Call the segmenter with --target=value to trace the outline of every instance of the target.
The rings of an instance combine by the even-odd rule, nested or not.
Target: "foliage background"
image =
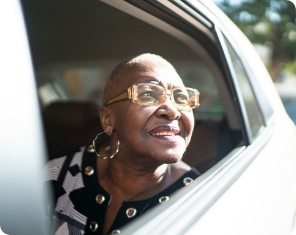
[[[294,73],[296,72],[296,10],[294,5],[290,1],[284,0],[216,0],[215,2],[228,16],[242,30],[252,43],[261,45],[268,49],[270,55],[267,67],[274,82],[278,80],[282,71],[285,70]]]

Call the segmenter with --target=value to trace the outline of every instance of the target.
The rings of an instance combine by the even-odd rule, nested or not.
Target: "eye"
[[[156,103],[158,100],[158,98],[154,91],[150,91],[152,90],[148,91],[145,91],[139,94],[138,97],[138,101],[142,103]]]
[[[142,93],[138,96],[146,96],[155,97],[155,95],[153,91],[147,91]]]
[[[180,92],[176,92],[174,95],[175,102],[178,104],[182,104],[184,105],[188,104],[188,95],[187,95],[181,91]]]

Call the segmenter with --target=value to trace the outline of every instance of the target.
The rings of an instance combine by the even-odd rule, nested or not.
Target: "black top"
[[[100,185],[97,178],[96,167],[96,162],[97,158],[95,154],[87,151],[83,149],[74,154],[55,159],[48,162],[46,168],[46,181],[54,185],[55,191],[55,196],[56,204],[54,209],[53,224],[53,234],[59,235],[70,234],[100,234],[103,227],[107,207],[112,198]],[[170,195],[184,186],[189,184],[200,175],[194,168],[187,172],[174,183],[161,192],[148,199],[136,201],[124,201],[108,233],[109,234],[118,234],[122,226],[138,217],[145,212],[155,206],[168,200]],[[60,181],[60,187],[58,184]],[[61,180],[61,175],[63,176]]]

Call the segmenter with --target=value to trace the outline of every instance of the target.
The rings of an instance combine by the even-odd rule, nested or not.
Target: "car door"
[[[181,1],[151,0],[143,1],[131,0],[72,2],[74,1],[38,1],[38,10],[34,0],[23,2],[41,103],[44,110],[53,99],[57,101],[86,100],[85,96],[97,102],[102,86],[103,75],[122,58],[145,52],[160,54],[172,62],[187,86],[195,87],[201,92],[200,106],[195,112],[195,128],[192,140],[183,160],[203,173],[198,179],[178,192],[165,203],[156,207],[145,215],[121,230],[123,234],[287,234],[293,230],[296,191],[293,186],[295,179],[295,127],[287,116],[264,67],[251,45],[230,21],[210,1],[197,1],[187,0]],[[47,147],[52,140],[47,135]],[[99,77],[94,80],[93,74]]]

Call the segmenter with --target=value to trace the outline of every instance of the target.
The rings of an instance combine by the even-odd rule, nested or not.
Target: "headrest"
[[[67,102],[59,102],[61,101],[50,104],[44,110],[44,116],[45,132],[47,140],[47,144],[49,155],[49,159],[63,156],[68,153],[80,147],[85,146],[90,144],[96,135],[102,131],[99,115],[99,109],[96,104],[88,102],[79,102],[75,101]]]
[[[69,132],[73,132],[82,131],[86,129],[91,125],[99,121],[99,108],[94,103],[88,102],[82,102],[73,101],[69,102],[57,102],[49,104],[44,110],[44,116],[45,122],[53,128],[55,128]]]

